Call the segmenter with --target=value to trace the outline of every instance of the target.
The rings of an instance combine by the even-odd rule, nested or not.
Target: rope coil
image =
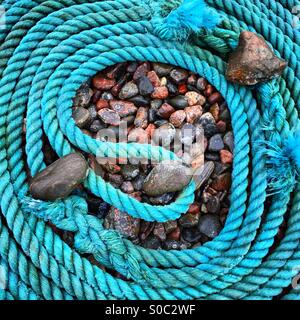
[[[300,188],[298,183],[299,155],[296,151],[299,144],[298,126],[300,106],[300,32],[292,27],[292,8],[300,4],[297,0],[284,1],[208,0],[207,4],[222,20],[216,28],[196,30],[189,24],[178,38],[187,41],[183,44],[171,41],[168,35],[168,16],[172,10],[191,2],[186,0],[157,1],[126,0],[104,1],[67,0],[53,1],[34,0],[30,1],[8,0],[1,3],[6,11],[6,29],[0,29],[0,185],[1,210],[0,233],[0,281],[5,275],[5,286],[0,286],[0,299],[271,299],[291,285],[300,264]],[[63,156],[72,152],[74,147],[96,155],[106,156],[109,152],[117,156],[149,158],[150,152],[147,146],[131,145],[102,145],[85,135],[76,126],[71,115],[72,99],[82,83],[106,67],[121,62],[136,60],[162,62],[188,69],[206,78],[223,95],[231,111],[235,143],[230,212],[224,228],[218,237],[198,248],[180,251],[147,250],[121,238],[117,232],[104,230],[102,221],[88,215],[85,200],[75,195],[51,205],[23,197],[28,194],[27,164],[32,176],[45,168],[41,138],[45,133],[57,155]],[[282,77],[252,89],[229,83],[225,78],[227,54],[235,48],[242,29],[260,33],[279,56],[289,63]],[[176,201],[165,208],[143,204],[123,194],[105,182],[90,170],[85,185],[92,193],[133,216],[152,221],[165,221],[178,218],[192,204],[195,185],[191,183],[181,194]],[[75,248],[71,249],[43,220],[52,221],[58,228],[75,232]],[[112,276],[87,260],[79,253],[91,253],[99,263],[128,277],[130,282]],[[272,248],[276,236],[285,217],[288,221],[285,235],[276,248]],[[175,156],[160,148],[151,151],[151,156],[160,161]],[[291,288],[282,299],[299,299],[299,287]],[[272,148],[285,155],[295,153],[284,162],[275,160]],[[272,176],[277,176],[275,190],[279,191],[278,185],[286,181],[286,188],[280,187],[280,192],[272,192]],[[23,150],[22,131],[24,117],[26,117],[26,146]],[[266,198],[271,189],[270,205],[266,207]],[[164,32],[160,30],[156,19],[161,19]],[[159,10],[159,17],[153,17],[153,9]],[[260,145],[259,141],[268,141],[267,145]],[[282,164],[287,166],[278,171]]]

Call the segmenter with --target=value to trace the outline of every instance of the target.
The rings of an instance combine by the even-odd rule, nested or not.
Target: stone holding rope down
[[[298,0],[225,0],[192,1],[199,6],[190,16],[188,10],[194,7],[189,0],[156,1],[126,0],[104,1],[67,0],[51,1],[35,0],[26,2],[5,0],[2,4],[6,11],[6,26],[0,30],[0,188],[1,208],[0,231],[0,264],[7,280],[0,290],[0,299],[262,299],[299,299],[299,288],[292,284],[300,265],[299,237],[300,233],[299,143],[300,77],[300,43],[299,30],[293,28],[292,8],[300,4]],[[49,203],[30,198],[27,173],[33,177],[45,168],[42,138],[44,133],[59,157],[73,153],[76,149],[102,157],[112,156],[149,158],[149,150],[138,145],[102,144],[82,133],[72,120],[72,100],[81,84],[106,67],[121,62],[138,60],[167,63],[190,70],[206,78],[225,98],[230,109],[235,142],[231,203],[229,214],[224,229],[214,240],[194,249],[179,251],[148,250],[135,245],[112,230],[103,230],[102,221],[87,214],[87,206],[84,198],[77,194]],[[246,30],[261,35],[279,59],[286,61],[287,65],[281,76],[252,88],[228,82],[225,77],[229,54],[237,48],[240,34]],[[176,201],[165,208],[149,206],[131,200],[102,180],[90,170],[84,184],[92,193],[135,216],[150,220],[165,221],[181,215],[193,201],[193,182],[184,190]],[[76,250],[72,250],[43,220],[52,222],[56,227],[76,233]],[[175,156],[162,148],[156,148],[151,155],[158,161]],[[272,246],[284,220],[286,224],[285,234],[279,244]],[[129,281],[118,278],[100,268],[97,263],[124,275]],[[178,34],[171,39],[174,17],[179,17]],[[79,253],[91,252],[97,262],[93,264]],[[282,193],[278,182],[287,180],[287,186]],[[26,117],[26,137],[21,134]],[[214,19],[207,21],[207,12]]]

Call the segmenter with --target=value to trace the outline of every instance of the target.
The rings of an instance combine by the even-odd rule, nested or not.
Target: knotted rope
[[[5,28],[0,28],[0,188],[1,208],[0,231],[0,299],[271,299],[291,285],[300,265],[300,188],[298,183],[299,151],[300,69],[300,32],[293,25],[292,8],[300,5],[300,1],[270,0],[215,0],[197,1],[203,8],[193,15],[191,1],[170,0],[145,1],[137,0],[93,1],[77,0],[43,1],[5,0],[2,4],[6,14]],[[101,220],[88,215],[84,197],[72,196],[64,200],[48,203],[28,198],[27,165],[32,176],[45,168],[41,139],[44,133],[59,156],[67,155],[77,149],[103,157],[153,158],[159,161],[169,158],[176,159],[175,155],[161,148],[149,148],[149,146],[101,143],[82,133],[72,119],[72,99],[82,83],[102,69],[115,63],[135,60],[164,62],[188,69],[204,77],[222,93],[230,108],[235,141],[232,190],[230,211],[224,228],[218,237],[198,248],[180,251],[146,250],[121,237],[116,231],[104,230]],[[239,86],[228,82],[225,77],[227,54],[235,48],[242,30],[254,31],[262,35],[278,55],[288,62],[288,66],[280,78],[253,88]],[[173,203],[164,207],[147,205],[131,198],[111,186],[90,169],[85,185],[92,193],[133,216],[152,221],[164,221],[176,219],[187,210],[194,198],[195,185],[192,181]],[[72,250],[45,222],[50,221],[58,228],[75,233],[75,244]],[[129,281],[124,281],[102,270],[80,254],[92,254],[99,263],[128,277]],[[285,217],[287,221],[286,235],[274,249],[274,240]],[[299,288],[294,287],[281,297],[288,299],[299,299]],[[26,145],[23,149],[22,128],[26,116]],[[265,206],[268,195],[270,204]]]

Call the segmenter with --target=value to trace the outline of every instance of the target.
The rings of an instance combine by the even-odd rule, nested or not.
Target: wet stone
[[[198,105],[203,106],[205,104],[206,100],[206,98],[198,93],[193,91],[185,93],[185,97],[187,98],[189,106],[193,106]]]
[[[175,195],[174,193],[167,193],[157,197],[150,197],[149,200],[152,204],[157,205],[166,205],[170,203],[173,199]]]
[[[93,85],[96,89],[101,90],[108,90],[115,86],[116,82],[114,79],[108,79],[100,75],[97,75],[97,76],[93,78]]]
[[[138,127],[145,129],[147,128],[148,124],[148,108],[142,107],[140,107],[137,111],[136,117],[134,123],[135,126]]]
[[[137,86],[136,84],[132,82],[129,82],[123,86],[119,94],[119,98],[122,99],[128,99],[133,97],[137,95],[139,91]]]
[[[121,117],[125,117],[136,114],[137,110],[137,108],[133,103],[124,101],[113,100],[109,102],[112,109],[113,110]]]
[[[35,199],[46,200],[50,201],[65,198],[71,194],[74,189],[75,189],[83,182],[87,175],[88,166],[86,161],[82,155],[75,153],[73,153],[59,159],[53,163],[45,169],[36,175],[32,180],[30,184],[30,193]]]
[[[87,127],[90,123],[92,119],[90,112],[86,109],[79,107],[81,108],[78,108],[74,109],[73,113],[73,117],[76,124],[79,128],[83,128]]]
[[[223,149],[224,147],[222,136],[219,134],[216,135],[212,136],[209,141],[209,150],[213,152],[217,152]]]
[[[200,118],[198,123],[202,126],[203,129],[205,134],[207,137],[211,137],[218,132],[218,131],[215,120],[211,113],[204,113]]]
[[[167,100],[169,101],[167,101],[170,105],[176,109],[186,109],[184,108],[188,107],[188,100],[185,96],[181,95],[179,95],[173,98]]]
[[[114,126],[118,126],[120,123],[120,117],[118,113],[113,110],[107,109],[109,108],[105,108],[101,110],[98,113],[99,118],[106,124]]]
[[[182,230],[182,238],[186,241],[190,243],[195,243],[201,241],[202,236],[198,228],[196,227],[192,227],[194,228],[186,228]]]
[[[197,226],[199,221],[199,214],[196,214],[188,213],[184,215],[179,219],[179,224],[184,228],[189,228]]]
[[[140,95],[144,96],[151,95],[154,91],[154,87],[149,78],[145,76],[141,76],[138,80],[137,82],[138,84],[138,88]]]
[[[159,77],[168,76],[174,67],[168,64],[160,63],[153,63],[153,68],[156,73]]]
[[[89,87],[90,86],[86,83],[79,88],[74,99],[73,100],[73,105],[75,108],[79,107],[83,107],[83,108],[88,106],[90,102],[93,95],[93,90]]]
[[[146,97],[140,96],[142,95],[139,95],[135,96],[129,99],[127,99],[135,105],[135,106],[140,107],[145,106],[149,106],[150,102],[150,99]]]
[[[201,233],[210,238],[213,239],[220,233],[222,227],[221,226],[219,219],[217,215],[210,214],[206,214],[202,216],[201,215],[199,222],[198,228]]]
[[[169,119],[170,123],[174,125],[174,127],[179,128],[181,127],[184,122],[186,118],[186,114],[183,110],[179,110],[173,113],[172,113]]]
[[[159,86],[161,87],[155,87],[153,92],[151,96],[154,99],[166,99],[168,96],[169,95],[168,88],[164,86]]]
[[[178,84],[186,80],[188,80],[187,79],[189,75],[188,71],[184,69],[173,69],[170,73],[170,77],[174,82]]]

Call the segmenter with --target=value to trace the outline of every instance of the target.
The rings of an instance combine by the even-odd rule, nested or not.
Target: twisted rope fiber
[[[186,299],[272,299],[290,284],[295,273],[293,269],[299,265],[299,188],[292,184],[293,198],[285,237],[273,252],[268,254],[290,202],[290,193],[274,195],[270,206],[262,219],[267,191],[267,167],[257,142],[263,138],[281,146],[288,132],[298,121],[299,99],[299,34],[290,28],[291,10],[300,1],[252,1],[206,1],[224,16],[224,21],[212,33],[193,35],[187,44],[182,45],[157,38],[151,20],[151,7],[145,6],[144,1],[94,1],[90,4],[83,1],[29,1],[25,6],[23,1],[5,1],[8,25],[0,34],[3,41],[0,51],[1,72],[0,99],[0,129],[1,221],[0,225],[1,239],[0,257],[9,281],[5,289],[0,291],[2,299]],[[28,190],[22,145],[22,124],[25,111],[27,120],[26,145],[27,162],[32,176],[44,168],[41,139],[44,131],[58,156],[62,156],[74,151],[73,147],[97,155],[100,147],[101,155],[128,155],[142,158],[152,156],[159,160],[175,156],[161,149],[146,150],[134,145],[126,146],[102,145],[86,136],[76,127],[71,116],[71,101],[82,82],[107,66],[120,62],[135,60],[159,61],[174,64],[194,71],[205,77],[222,93],[230,108],[235,138],[233,180],[230,213],[224,229],[216,239],[196,249],[180,251],[157,251],[143,249],[122,238],[114,231],[103,230],[102,222],[88,215],[84,198],[76,196],[47,206],[37,201],[34,210],[23,209],[21,200]],[[259,101],[259,108],[251,90],[227,83],[224,76],[226,66],[223,60],[236,45],[239,33],[244,29],[261,33],[275,50],[289,65],[282,78],[259,87],[256,91]],[[134,216],[149,220],[166,221],[182,214],[193,200],[193,187],[192,183],[168,208],[151,207],[128,198],[90,171],[85,185],[91,192]],[[58,228],[75,232],[75,251],[68,247],[40,217],[52,221]],[[100,263],[127,276],[131,281],[127,282],[113,277],[76,253],[91,253]],[[299,299],[299,289],[294,289],[283,298]],[[219,56],[210,52],[209,48],[219,52]],[[252,168],[251,175],[248,168],[250,159]],[[248,195],[248,177],[251,181]],[[178,7],[181,1],[174,1]]]

